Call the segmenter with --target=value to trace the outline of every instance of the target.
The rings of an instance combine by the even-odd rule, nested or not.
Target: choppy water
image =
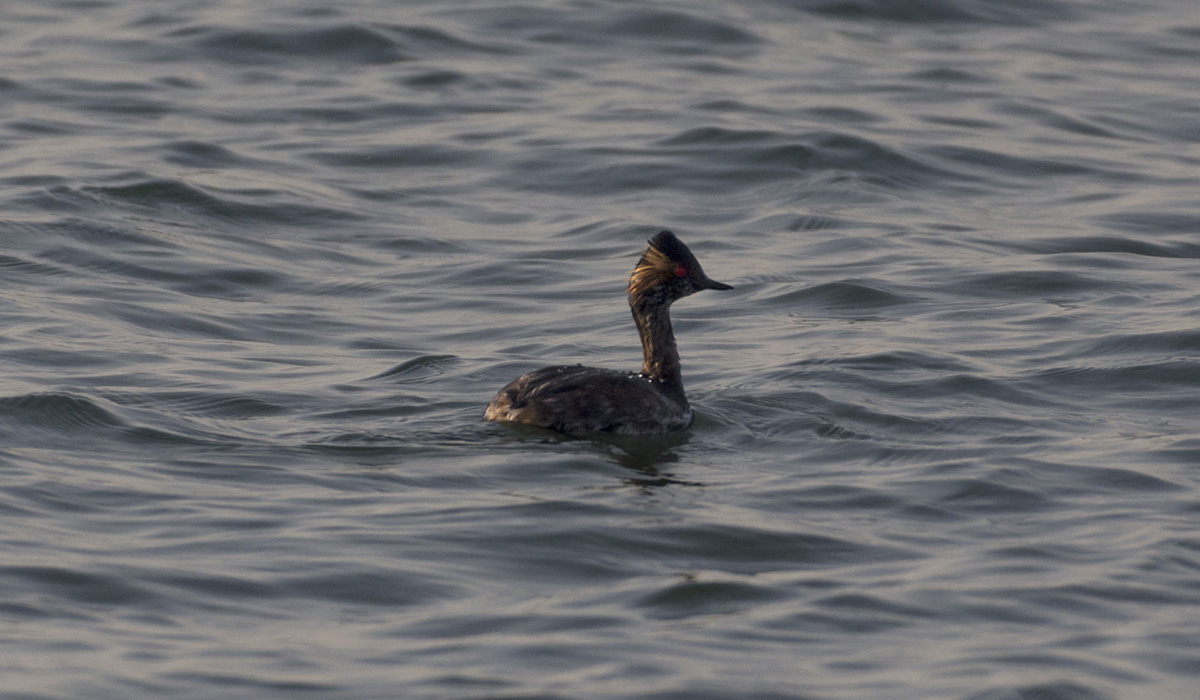
[[[783,0],[672,2],[56,2],[0,5],[0,694],[13,698],[687,698],[1053,700],[1192,697],[1200,680],[1200,10],[1192,0]],[[621,288],[645,238],[662,226],[677,229],[713,276],[738,289],[685,299],[674,310],[697,425],[681,436],[569,441],[478,420],[494,390],[523,371],[561,361],[634,369],[641,359]]]

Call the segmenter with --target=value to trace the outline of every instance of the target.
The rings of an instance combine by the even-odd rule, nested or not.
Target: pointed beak
[[[702,289],[721,290],[730,290],[734,288],[730,285],[716,281],[706,277],[701,287]]]

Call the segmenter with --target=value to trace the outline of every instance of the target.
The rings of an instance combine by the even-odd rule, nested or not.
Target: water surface
[[[1191,1],[755,0],[746,3],[544,2],[159,3],[119,1],[8,3],[0,11],[0,534],[0,668],[9,698],[688,698],[1058,700],[1189,697],[1200,678],[1200,267],[1200,17]],[[633,370],[641,361],[622,286],[647,237],[666,226],[690,243],[710,275],[737,290],[685,299],[673,311],[697,424],[671,437],[574,439],[480,422],[483,407],[498,388],[525,370],[568,361]]]

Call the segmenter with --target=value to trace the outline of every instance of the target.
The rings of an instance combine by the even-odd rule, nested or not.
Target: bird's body
[[[505,387],[490,404],[485,415],[486,420],[515,422],[535,425],[565,433],[657,433],[686,428],[692,421],[691,407],[668,399],[653,381],[639,374],[574,365],[546,367],[523,375]]]
[[[675,235],[665,230],[654,237],[629,278],[629,303],[642,340],[644,363],[640,374],[578,365],[546,367],[523,375],[501,389],[485,410],[485,420],[529,424],[565,433],[660,433],[686,428],[692,421],[693,413],[684,393],[679,358],[669,316],[670,303],[702,289],[732,289],[727,285],[708,279],[694,256]]]

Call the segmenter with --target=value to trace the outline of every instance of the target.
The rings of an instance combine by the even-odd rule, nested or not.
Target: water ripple
[[[353,24],[312,29],[275,30],[267,31],[238,28],[196,27],[174,32],[174,37],[189,38],[207,57],[223,62],[249,65],[301,61],[323,61],[350,64],[387,64],[411,59],[395,41],[381,32],[368,27]]]
[[[323,222],[329,223],[354,221],[358,216],[352,212],[296,202],[280,206],[281,193],[267,190],[217,193],[182,181],[170,179],[153,179],[122,185],[84,187],[81,191],[86,194],[106,199],[118,205],[126,205],[153,211],[160,215],[164,208],[192,212],[201,217],[223,219],[244,224],[257,222],[264,223],[313,226]],[[71,195],[68,190],[61,194]]]
[[[0,397],[0,415],[7,421],[39,429],[68,432],[78,430],[91,431],[97,429],[103,431],[126,425],[121,419],[92,400],[85,397],[63,393],[41,393],[4,397]]]
[[[815,13],[841,19],[854,20],[882,20],[920,25],[936,23],[1026,26],[1073,19],[1080,13],[1072,6],[1059,0],[1026,0],[998,5],[981,0],[968,0],[964,2],[945,0],[921,0],[899,3],[888,0],[800,0],[804,8]]]

